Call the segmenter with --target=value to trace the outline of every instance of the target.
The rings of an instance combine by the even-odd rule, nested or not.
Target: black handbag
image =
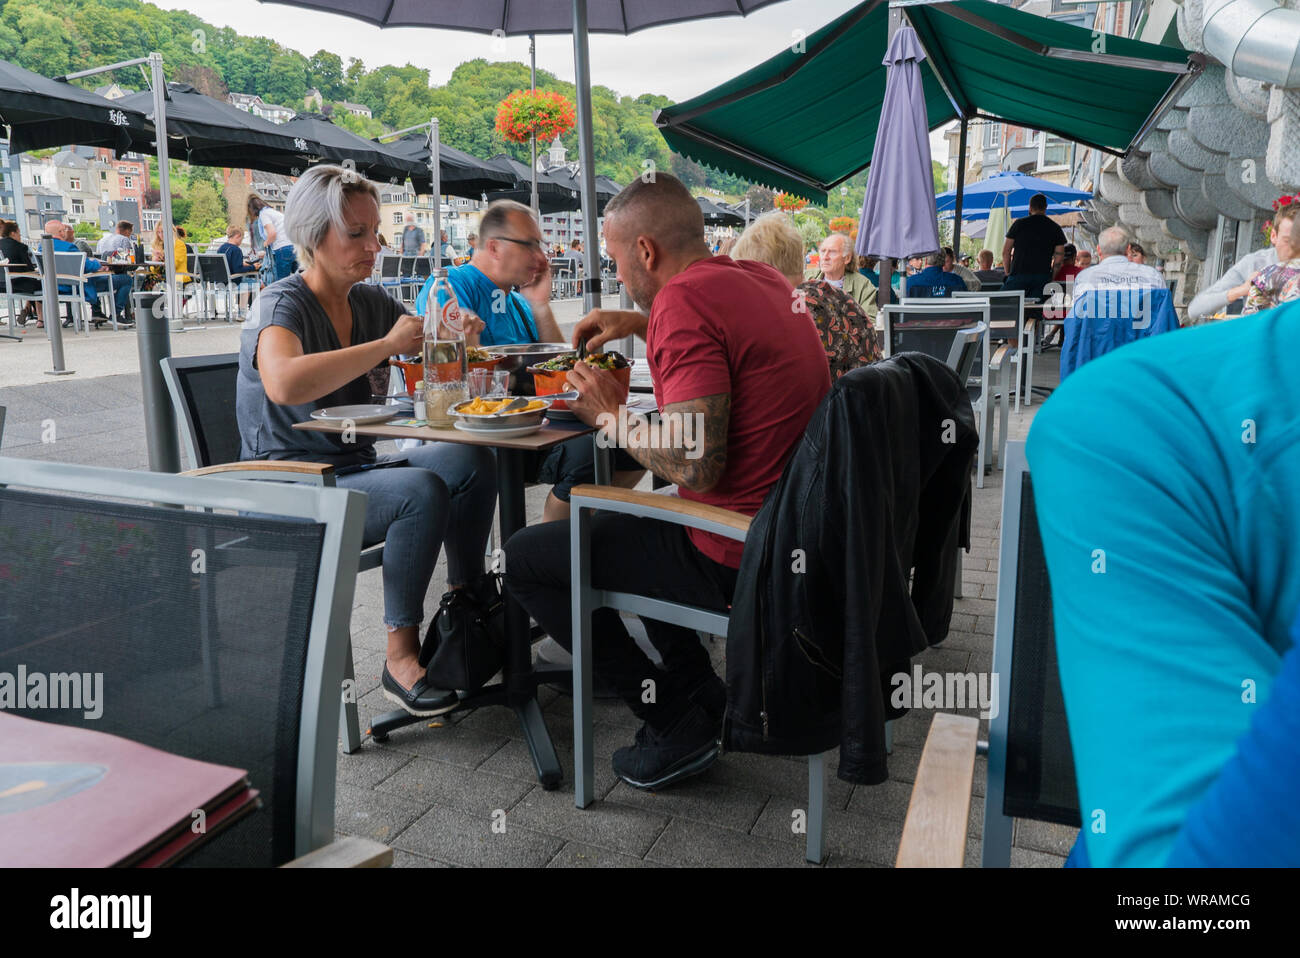
[[[430,625],[420,651],[419,663],[426,668],[426,681],[438,688],[465,691],[475,691],[500,670],[504,662],[505,642],[504,604],[497,575],[485,575],[471,587],[445,593]]]

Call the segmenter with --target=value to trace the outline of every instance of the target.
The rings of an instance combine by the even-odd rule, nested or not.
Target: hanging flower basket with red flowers
[[[1282,208],[1296,204],[1300,204],[1300,194],[1293,195],[1284,195],[1273,201],[1272,206],[1275,212],[1280,211]],[[1270,242],[1272,241],[1273,221],[1269,220],[1264,223],[1262,227],[1262,231]]]
[[[572,130],[576,122],[576,109],[573,103],[559,93],[536,90],[516,90],[500,103],[494,127],[506,140],[517,143],[526,143],[534,133],[540,142],[549,141]]]
[[[856,220],[848,216],[838,216],[830,219],[829,223],[829,227],[832,232],[841,232],[845,233],[856,232],[858,224]]]
[[[788,213],[793,213],[802,209],[808,205],[808,201],[804,198],[784,193],[777,193],[773,201],[776,207],[781,210]]]

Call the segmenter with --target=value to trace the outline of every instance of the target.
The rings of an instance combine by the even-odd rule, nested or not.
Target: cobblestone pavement
[[[571,699],[545,688],[540,702],[567,776],[559,789],[548,793],[538,786],[519,727],[510,711],[491,707],[457,715],[435,727],[416,725],[397,731],[382,745],[367,738],[358,754],[338,757],[337,830],[391,843],[398,866],[485,865],[568,867],[665,865],[804,866],[803,836],[792,832],[793,812],[806,806],[806,764],[803,760],[728,753],[705,774],[657,794],[637,791],[617,782],[608,764],[613,750],[631,742],[637,723],[623,706],[599,701],[595,710],[596,791],[599,800],[583,812],[573,807]],[[3,455],[136,469],[147,466],[134,336],[126,331],[67,338],[71,377],[44,376],[50,349],[44,342],[0,343],[0,404],[9,410],[3,438]],[[892,865],[931,712],[916,709],[897,724],[889,780],[880,786],[855,787],[828,775],[827,867]],[[963,588],[946,642],[917,658],[926,670],[979,672],[990,670],[1000,531],[1001,472],[994,472],[974,498],[972,551],[964,560]],[[391,708],[378,691],[385,642],[380,575],[376,570],[359,576],[352,622],[354,654],[362,722]],[[1013,867],[1060,867],[1074,839],[1073,828],[1018,821],[1012,856]],[[222,353],[237,349],[238,327],[222,325],[173,337],[174,354]],[[985,759],[976,764],[976,802],[970,815],[967,865],[979,864]],[[1042,386],[1055,383],[1056,352],[1048,352],[1035,364],[1035,377]],[[1023,439],[1039,404],[1011,414],[1010,436]],[[529,521],[538,521],[545,489],[528,490]],[[578,318],[576,304],[563,304],[560,318],[566,327]],[[722,643],[715,642],[711,654],[722,669]],[[425,612],[431,616],[439,598],[433,588]],[[505,832],[492,829],[504,811]],[[446,581],[440,561],[434,583]]]

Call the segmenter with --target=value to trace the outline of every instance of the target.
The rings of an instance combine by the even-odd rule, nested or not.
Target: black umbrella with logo
[[[0,61],[0,122],[11,128],[10,152],[17,153],[69,144],[109,148],[119,152],[127,152],[137,138],[152,139],[152,127],[142,111],[105,98],[65,81],[46,78],[9,62]]]

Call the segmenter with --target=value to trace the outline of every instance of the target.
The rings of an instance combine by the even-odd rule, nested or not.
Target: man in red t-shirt
[[[831,385],[824,350],[814,322],[789,282],[770,265],[709,255],[700,206],[678,179],[659,172],[652,181],[633,181],[605,209],[604,237],[621,279],[642,311],[595,310],[582,319],[572,334],[592,348],[635,333],[644,338],[662,419],[647,427],[623,403],[612,373],[579,365],[568,378],[582,396],[568,405],[657,476],[677,484],[680,497],[754,516]],[[704,770],[716,759],[727,693],[694,631],[646,619],[643,625],[663,665],[657,667],[629,635],[616,612],[601,609],[592,616],[594,670],[644,722],[634,744],[614,752],[615,774],[634,787],[657,788]],[[726,611],[734,592],[742,547],[729,539],[663,522],[614,514],[598,514],[592,518],[593,584],[596,589],[622,591]],[[561,646],[571,647],[571,598],[568,523],[549,523],[520,530],[506,546],[506,587]]]

